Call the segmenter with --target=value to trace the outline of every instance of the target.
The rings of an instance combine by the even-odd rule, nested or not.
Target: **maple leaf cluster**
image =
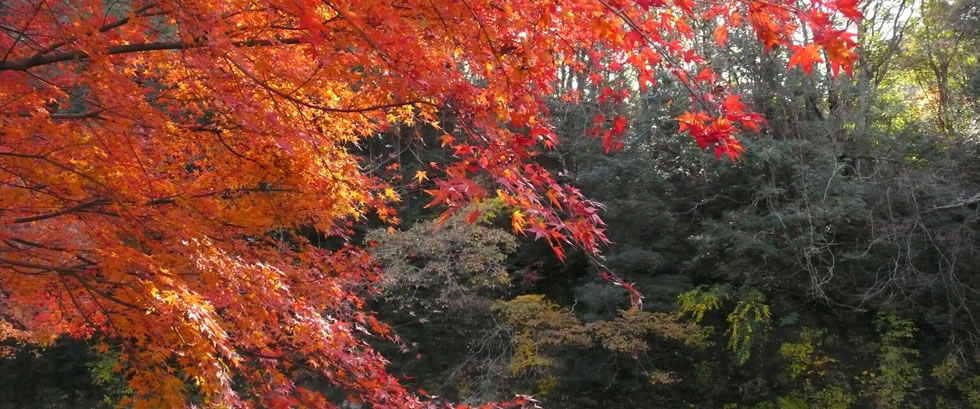
[[[603,103],[623,104],[632,93],[605,84],[601,71],[631,66],[639,73],[639,89],[655,86],[655,72],[670,72],[692,92],[692,110],[679,121],[701,146],[735,158],[741,149],[735,134],[762,124],[693,50],[691,20],[721,21],[714,38],[724,44],[728,29],[748,22],[765,46],[797,49],[791,61],[808,69],[822,49],[834,70],[849,71],[854,59],[852,36],[831,24],[833,15],[860,16],[851,0],[815,1],[805,10],[786,2],[733,1],[497,0],[206,0],[105,2],[98,0],[11,0],[0,3],[0,268],[1,334],[43,344],[63,335],[100,338],[118,346],[135,407],[183,407],[194,394],[208,407],[335,407],[320,393],[303,387],[301,380],[315,374],[348,393],[348,399],[379,407],[431,408],[436,402],[404,389],[366,340],[377,338],[398,342],[397,336],[363,309],[363,297],[375,291],[377,264],[359,247],[325,251],[297,232],[306,227],[321,237],[346,238],[371,214],[392,225],[399,223],[391,204],[399,199],[389,185],[368,170],[356,152],[358,142],[406,124],[425,123],[445,132],[441,143],[455,155],[455,161],[415,174],[419,183],[431,183],[432,206],[447,206],[448,213],[493,196],[513,207],[512,227],[546,241],[561,258],[569,245],[595,256],[606,241],[598,205],[553,176],[533,159],[559,142],[546,109],[560,68],[584,72],[601,89]],[[596,131],[607,150],[618,148],[628,127],[625,117],[596,119]],[[814,44],[793,44],[796,18],[814,32]],[[460,124],[454,129],[440,129],[439,115],[452,115]],[[606,272],[613,282],[629,289],[636,304],[641,296],[627,283]],[[580,50],[598,56],[586,63]],[[534,402],[518,397],[510,406]],[[492,184],[476,183],[479,174]]]

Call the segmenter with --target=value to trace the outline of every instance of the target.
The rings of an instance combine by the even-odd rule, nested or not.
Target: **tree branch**
[[[19,224],[48,219],[60,216],[65,214],[83,210],[94,206],[103,205],[111,203],[111,201],[107,199],[101,198],[81,203],[81,204],[67,208],[57,211],[33,216],[14,219],[13,224]]]
[[[928,209],[928,211],[933,211],[937,210],[968,206],[974,203],[980,202],[980,192],[971,197],[952,203],[938,206]]]
[[[74,50],[48,55],[37,55],[30,57],[11,60],[0,62],[0,71],[25,71],[35,67],[69,61],[74,61],[90,59],[91,55],[81,50]],[[111,55],[162,50],[178,50],[208,47],[209,44],[202,42],[188,42],[175,41],[171,42],[151,42],[112,46],[106,48],[105,53]],[[256,47],[300,44],[307,43],[301,38],[287,38],[275,40],[253,40],[236,41],[232,44],[239,47]]]
[[[375,110],[379,110],[393,108],[410,105],[428,105],[437,108],[441,107],[434,103],[422,100],[418,100],[398,101],[368,106],[348,108],[341,108],[329,107],[316,104],[293,97],[273,87],[255,76],[244,67],[233,59],[229,58],[227,60],[246,76],[264,89],[279,97],[283,98],[294,103],[313,109],[325,112],[340,113],[361,113]]]
[[[128,16],[111,23],[107,24],[99,28],[98,32],[103,33],[126,24],[132,19]],[[64,40],[50,45],[37,52],[34,57],[39,57],[67,44]],[[133,11],[133,15],[140,16],[144,12],[156,6],[156,4],[151,2]],[[93,33],[87,33],[88,36]]]
[[[80,267],[63,267],[46,265],[9,259],[0,257],[0,263],[18,267],[40,270],[43,272],[49,271],[64,274],[74,274]]]

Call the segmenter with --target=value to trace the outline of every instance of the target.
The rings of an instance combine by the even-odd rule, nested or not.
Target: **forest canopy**
[[[715,408],[980,407],[980,326],[976,325],[980,170],[976,162],[980,89],[980,6],[975,1],[835,0],[780,1],[600,0],[397,0],[185,1],[11,0],[0,3],[0,324],[4,378],[30,368],[43,382],[7,379],[3,406],[177,408],[374,407],[694,407]]]

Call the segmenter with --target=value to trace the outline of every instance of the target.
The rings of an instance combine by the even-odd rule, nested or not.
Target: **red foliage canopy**
[[[96,0],[6,0],[0,8],[0,333],[43,344],[64,333],[85,338],[97,334],[118,343],[136,407],[184,407],[191,389],[207,407],[333,407],[322,394],[301,387],[303,379],[315,374],[374,407],[430,407],[385,371],[385,360],[364,341],[369,337],[391,337],[389,330],[362,309],[362,297],[378,273],[362,248],[324,251],[287,232],[310,226],[327,235],[344,237],[350,225],[372,214],[397,224],[389,204],[398,198],[387,185],[361,167],[352,146],[397,125],[424,122],[438,129],[437,112],[450,112],[462,125],[441,138],[457,160],[433,173],[432,204],[455,208],[494,195],[514,206],[513,227],[547,241],[560,256],[569,244],[594,255],[606,240],[596,205],[531,160],[537,152],[559,144],[545,108],[560,68],[570,67],[604,87],[601,71],[629,66],[637,72],[641,90],[654,84],[654,72],[666,71],[680,79],[692,94],[692,109],[680,118],[680,127],[704,147],[735,158],[742,149],[735,134],[762,124],[692,48],[694,19],[716,25],[714,39],[724,45],[730,30],[747,24],[766,47],[786,46],[796,51],[791,62],[808,70],[822,51],[834,69],[849,71],[855,58],[851,36],[832,25],[834,15],[859,18],[853,0],[813,1],[803,10],[795,2],[656,0],[206,0],[107,2]],[[594,132],[609,150],[619,146],[627,120],[596,118]],[[604,88],[600,99],[623,102],[632,91]],[[813,44],[793,44],[794,33],[804,29],[812,33]],[[488,176],[496,193],[473,181],[476,174]],[[604,274],[618,284],[637,292],[613,275]]]

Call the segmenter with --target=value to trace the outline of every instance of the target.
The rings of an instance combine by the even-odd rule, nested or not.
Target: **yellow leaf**
[[[523,213],[519,210],[515,210],[512,214],[512,226],[514,230],[518,232],[523,233],[523,228],[526,223]]]
[[[396,191],[390,187],[385,189],[385,196],[389,199],[395,202],[399,202],[400,198]]]

